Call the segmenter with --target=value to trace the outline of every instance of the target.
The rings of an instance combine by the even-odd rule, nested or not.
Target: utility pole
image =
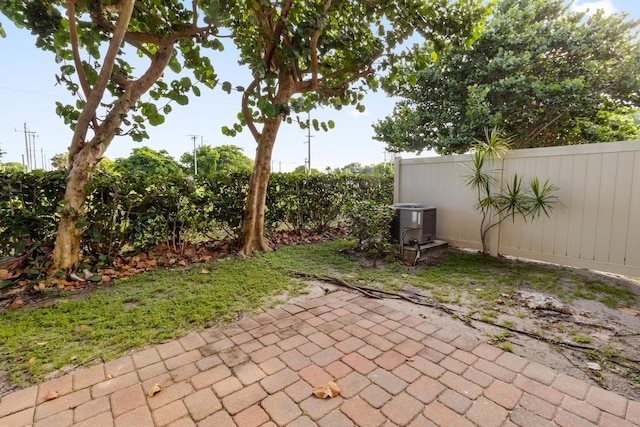
[[[198,172],[197,169],[197,150],[196,143],[198,136],[200,136],[201,141],[203,137],[200,135],[188,135],[190,136],[193,142],[193,147],[194,167],[194,176],[197,176]]]
[[[35,139],[37,136],[36,132],[30,131],[27,127],[26,121],[23,126],[23,130],[21,131],[14,129],[15,132],[20,132],[24,134],[25,144],[25,154],[23,157],[23,166],[26,166],[26,172],[30,172],[31,170],[36,168],[37,152],[35,146]],[[24,163],[26,158],[26,164]]]
[[[310,112],[308,112],[308,126],[307,139],[306,143],[308,144],[308,154],[306,159],[305,160],[305,166],[307,166],[307,173],[310,177],[311,173],[311,127]]]
[[[37,156],[36,145],[35,140],[38,135],[34,132],[30,131],[29,134],[29,138],[31,142],[30,152],[31,154],[31,159],[32,169],[37,169]]]

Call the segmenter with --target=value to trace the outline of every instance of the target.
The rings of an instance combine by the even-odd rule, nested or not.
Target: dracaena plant
[[[490,230],[509,218],[514,222],[516,217],[521,217],[524,221],[535,220],[542,214],[548,217],[559,202],[557,195],[558,187],[547,180],[542,184],[537,177],[531,178],[527,187],[523,185],[523,178],[516,173],[507,181],[504,189],[500,189],[495,175],[503,175],[503,170],[494,167],[496,160],[502,160],[510,148],[513,138],[505,136],[498,127],[485,131],[485,140],[476,140],[472,148],[470,165],[464,165],[469,169],[464,183],[476,193],[476,199],[475,209],[481,214],[480,233],[483,254],[488,254],[489,250],[487,242],[487,237]]]

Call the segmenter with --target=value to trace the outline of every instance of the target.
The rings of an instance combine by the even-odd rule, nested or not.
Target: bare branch
[[[130,21],[135,3],[135,0],[122,0],[122,6],[115,29],[102,65],[101,71],[96,82],[78,119],[73,137],[69,155],[69,163],[73,162],[75,156],[79,151],[86,138],[86,133],[89,126],[89,122],[95,117],[96,111],[99,106],[111,76],[116,57],[123,41]]]
[[[91,90],[86,77],[80,56],[78,45],[78,36],[75,15],[75,0],[67,0],[67,13],[69,25],[69,32],[74,63],[79,81],[86,99],[90,97]],[[94,114],[91,120],[94,128],[98,127],[96,116]],[[70,157],[68,157],[69,162]]]
[[[316,30],[312,36],[310,42],[310,57],[311,79],[311,86],[310,90],[315,90],[318,85],[318,71],[319,67],[318,62],[317,43],[321,34],[323,27],[321,24]],[[323,5],[323,15],[327,12],[331,5],[331,0],[326,0]]]
[[[254,122],[252,117],[249,111],[248,100],[251,93],[255,91],[258,87],[258,80],[253,80],[249,86],[245,90],[243,94],[242,101],[242,113],[246,123],[252,135],[257,142],[261,135],[257,129]]]

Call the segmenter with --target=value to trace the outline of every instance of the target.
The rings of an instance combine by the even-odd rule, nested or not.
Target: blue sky
[[[55,74],[60,70],[49,53],[41,51],[34,46],[34,38],[25,30],[17,29],[4,18],[0,17],[7,34],[6,38],[0,40],[0,53],[3,65],[0,69],[0,150],[6,152],[1,162],[21,162],[25,152],[23,128],[26,122],[28,130],[36,134],[36,166],[41,167],[43,157],[46,161],[55,154],[66,152],[71,138],[71,131],[55,113],[55,101],[75,103],[63,87],[56,85]],[[210,91],[204,89],[200,98],[192,97],[188,106],[175,106],[162,126],[147,128],[151,138],[141,143],[133,142],[129,137],[116,137],[105,155],[112,159],[128,156],[133,148],[147,146],[157,150],[165,149],[177,160],[183,153],[193,149],[192,135],[197,135],[197,142],[212,145],[233,144],[242,147],[247,156],[254,158],[255,143],[248,131],[244,131],[234,138],[223,136],[220,131],[222,126],[233,124],[241,106],[238,94],[228,95],[220,90]],[[381,92],[365,96],[366,111],[362,114],[349,107],[339,112],[329,108],[314,111],[311,116],[320,120],[335,120],[336,128],[328,132],[312,132],[311,145],[311,166],[320,170],[358,162],[366,165],[389,160],[391,156],[384,153],[384,145],[372,139],[374,134],[371,124],[391,113],[394,101]],[[273,170],[289,171],[304,164],[307,154],[307,133],[294,125],[282,125],[273,154]],[[246,86],[250,81],[248,72],[237,64],[232,54],[212,56],[212,61],[221,80],[230,80],[233,84]],[[576,4],[578,8],[602,8],[609,12],[627,11],[632,18],[640,18],[640,0],[611,0],[589,1],[580,0]]]

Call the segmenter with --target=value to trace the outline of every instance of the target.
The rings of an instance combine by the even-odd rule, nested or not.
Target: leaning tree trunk
[[[242,228],[243,234],[243,245],[239,253],[244,256],[248,255],[255,250],[269,251],[270,249],[264,238],[264,222],[266,198],[268,183],[271,170],[271,161],[273,149],[282,118],[278,116],[274,118],[266,119],[257,145],[255,161],[253,172],[250,179],[247,200],[245,208]]]
[[[92,178],[92,172],[95,168],[115,136],[123,121],[131,109],[161,76],[170,60],[174,49],[173,44],[169,43],[158,47],[152,59],[151,64],[144,74],[137,80],[128,82],[126,90],[107,115],[101,126],[97,127],[95,135],[90,141],[83,141],[89,126],[89,118],[94,117],[97,106],[92,111],[84,109],[78,122],[84,124],[81,130],[77,125],[75,130],[68,161],[69,167],[65,192],[66,205],[59,220],[52,260],[49,272],[53,273],[60,270],[69,270],[79,263],[82,229],[77,227],[79,221],[83,214],[84,204],[89,194],[87,187]],[[95,86],[92,95],[96,92]],[[111,74],[109,70],[107,77]]]
[[[90,171],[94,170],[106,149],[106,144],[89,144],[76,155],[68,173],[64,197],[66,204],[63,210],[58,225],[54,249],[52,256],[53,263],[52,270],[66,269],[78,264],[79,260],[82,231],[77,225],[83,213],[83,207],[88,195],[87,185],[91,179]]]

